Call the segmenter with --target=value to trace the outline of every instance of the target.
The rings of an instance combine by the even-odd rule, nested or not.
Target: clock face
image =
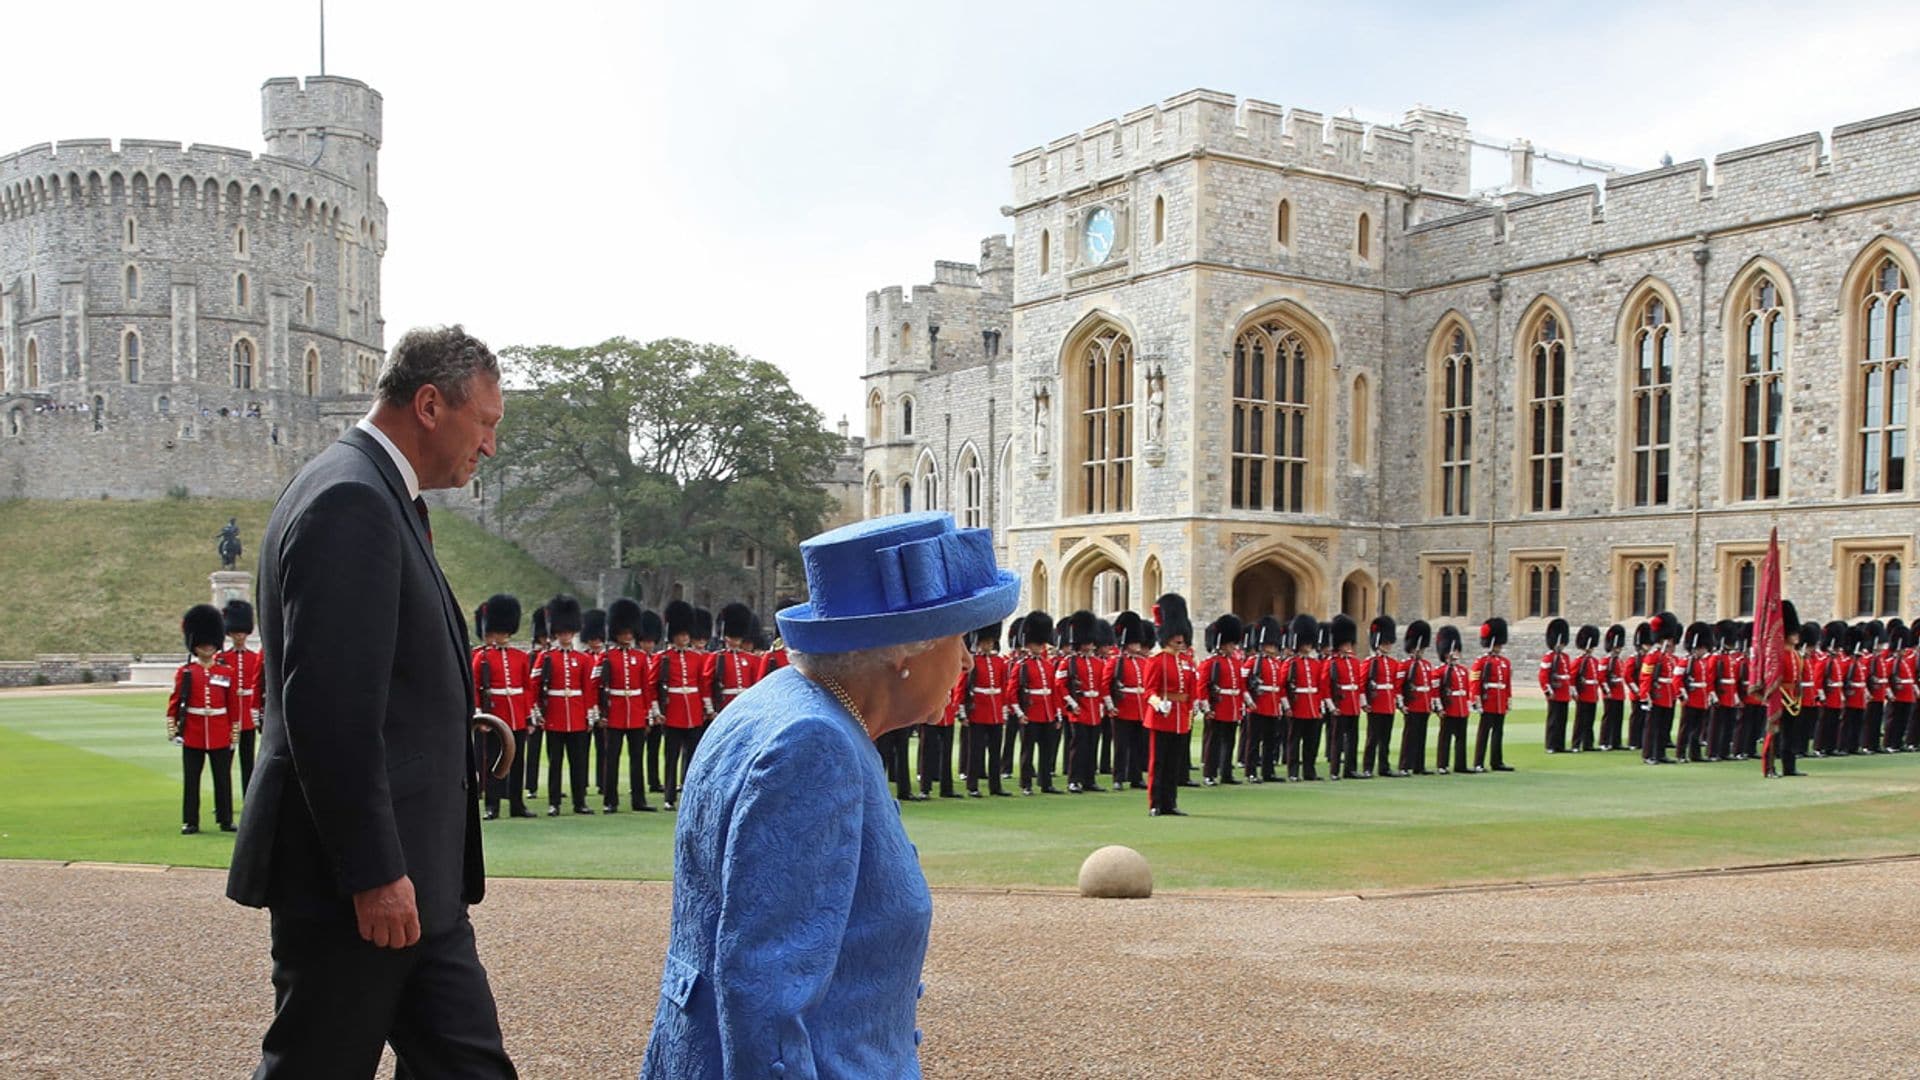
[[[1113,248],[1116,230],[1115,217],[1110,209],[1103,207],[1094,210],[1086,216],[1083,232],[1084,255],[1090,264],[1097,265],[1105,261]]]

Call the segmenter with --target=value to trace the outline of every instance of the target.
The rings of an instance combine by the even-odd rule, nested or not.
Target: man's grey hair
[[[410,329],[394,347],[378,381],[377,390],[382,403],[403,407],[410,404],[421,387],[434,385],[451,405],[457,407],[466,403],[472,377],[483,374],[498,379],[500,375],[499,361],[486,345],[457,325]]]
[[[830,678],[842,684],[871,674],[880,669],[928,651],[937,643],[933,639],[909,643],[836,653],[805,653],[789,649],[788,662],[804,675],[813,679]]]

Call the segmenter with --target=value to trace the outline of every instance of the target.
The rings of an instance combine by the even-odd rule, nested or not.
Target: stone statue
[[[1163,441],[1164,433],[1165,381],[1164,370],[1156,363],[1148,372],[1147,383],[1147,425],[1146,440],[1150,445],[1159,446]]]
[[[1043,458],[1047,456],[1050,448],[1049,426],[1050,414],[1050,396],[1044,383],[1035,385],[1034,392],[1034,450],[1036,457]]]
[[[222,560],[222,570],[233,570],[242,552],[239,530],[236,519],[230,517],[229,521],[220,531],[218,538],[218,552]]]

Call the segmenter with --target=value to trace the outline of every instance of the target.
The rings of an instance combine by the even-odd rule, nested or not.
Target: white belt
[[[226,715],[229,710],[221,709],[217,709],[193,707],[189,707],[187,710],[189,714],[199,716],[209,717]]]
[[[1088,690],[1080,692],[1082,697],[1091,698],[1098,698],[1102,696],[1101,692],[1096,690]]]
[[[546,691],[547,696],[554,697],[571,697],[582,696],[583,691],[575,689],[550,689]]]
[[[1505,689],[1507,684],[1500,684],[1489,683],[1485,684],[1485,689]]]
[[[521,694],[524,688],[510,687],[505,687],[493,688],[491,687],[486,689],[490,695],[512,696]],[[553,691],[557,694],[563,692],[557,691]]]
[[[619,697],[632,697],[644,695],[645,690],[637,689],[632,689],[626,690],[609,688],[607,692],[610,696]]]
[[[745,688],[723,688],[720,693],[724,696],[733,696],[744,692]]]
[[[244,697],[253,696],[256,692],[252,689],[242,689],[237,691],[238,695]]]
[[[697,687],[669,687],[667,692],[678,694],[696,694],[701,692],[701,688]]]
[[[1033,696],[1046,696],[1051,694],[1051,689],[1045,688],[1031,688],[1025,691],[1025,692]]]
[[[1342,684],[1337,688],[1342,691],[1357,691],[1359,686],[1351,684]]]
[[[1132,694],[1139,694],[1144,693],[1144,689],[1140,687],[1121,687],[1118,692]]]

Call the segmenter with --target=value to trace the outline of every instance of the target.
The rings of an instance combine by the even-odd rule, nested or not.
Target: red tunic
[[[943,727],[950,727],[954,726],[961,702],[966,681],[965,675],[957,680],[948,695],[946,703],[940,713],[927,722],[928,726]]]
[[[1605,662],[1605,698],[1609,701],[1625,701],[1637,692],[1639,657],[1622,653]]]
[[[967,722],[974,725],[995,726],[1003,724],[1009,699],[1008,692],[1009,663],[1006,657],[996,653],[975,654],[973,663],[963,684],[963,696]]]
[[[1713,694],[1716,662],[1713,656],[1689,657],[1682,661],[1681,704],[1687,708],[1702,709],[1709,708],[1713,703]]]
[[[1191,732],[1191,711],[1199,684],[1198,673],[1188,652],[1175,653],[1163,650],[1152,657],[1148,668],[1146,688],[1150,706],[1144,722],[1148,730],[1184,735]],[[1155,701],[1167,703],[1166,713],[1161,712]]]
[[[1404,709],[1408,714],[1431,714],[1435,709],[1439,700],[1441,666],[1425,658],[1405,660],[1401,666],[1401,690]]]
[[[1739,653],[1722,653],[1715,656],[1714,677],[1714,697],[1716,705],[1725,708],[1739,707],[1742,703],[1742,693],[1745,681],[1746,656]]]
[[[263,661],[261,653],[247,649],[228,648],[218,654],[217,661],[225,664],[236,673],[241,726],[242,731],[256,730],[259,718],[266,704],[262,683]]]
[[[1327,701],[1328,661],[1299,655],[1288,662],[1285,675],[1289,712],[1295,719],[1316,720],[1322,718],[1323,704]]]
[[[728,648],[708,656],[712,679],[713,710],[716,715],[733,699],[756,683],[762,675],[761,659],[749,652]]]
[[[1055,672],[1056,668],[1052,658],[1026,655],[1013,662],[1013,688],[1015,692],[1015,701],[1026,720],[1033,723],[1050,723],[1059,718],[1062,707]]]
[[[1470,716],[1473,704],[1472,673],[1468,668],[1456,661],[1441,666],[1439,681],[1440,712],[1444,718],[1463,719]]]
[[[1640,697],[1655,707],[1667,707],[1676,703],[1676,676],[1680,669],[1675,657],[1665,649],[1657,649],[1650,652],[1643,658],[1640,675]]]
[[[1277,656],[1263,654],[1252,657],[1244,669],[1247,685],[1253,696],[1252,712],[1258,716],[1279,717],[1284,704],[1284,684],[1286,673],[1286,661]]]
[[[1113,703],[1116,719],[1134,723],[1143,723],[1149,710],[1146,699],[1146,683],[1152,660],[1147,656],[1129,654],[1116,658],[1108,683],[1110,699]]]
[[[179,667],[166,710],[176,734],[187,748],[205,751],[229,749],[232,745],[235,731],[240,721],[240,698],[234,693],[236,678],[234,670],[217,659],[209,666],[195,660],[191,660]]]
[[[1573,666],[1564,650],[1554,649],[1546,653],[1540,661],[1539,682],[1541,688],[1551,702],[1564,703],[1572,700],[1573,686]],[[1505,712],[1501,709],[1489,711]]]
[[[472,662],[476,710],[500,717],[513,730],[518,731],[526,729],[534,703],[531,686],[531,664],[527,653],[509,646],[482,646],[474,651]]]
[[[1891,691],[1893,700],[1897,702],[1909,703],[1916,700],[1916,683],[1920,678],[1920,660],[1917,660],[1915,651],[1911,649],[1904,649],[1899,652],[1895,663]]]
[[[1844,709],[1864,710],[1868,701],[1867,685],[1870,660],[1866,654],[1857,654],[1848,660],[1846,671]]]
[[[1802,655],[1799,690],[1802,711],[1820,707],[1822,697],[1825,662],[1824,654],[1816,651]]]
[[[1847,674],[1849,665],[1847,657],[1841,653],[1826,652],[1816,654],[1819,664],[1822,707],[1829,709],[1842,709],[1845,703]]]
[[[702,727],[706,722],[709,705],[707,697],[709,655],[683,648],[668,648],[656,658],[656,685],[666,727],[688,729]]]
[[[1574,698],[1581,703],[1597,703],[1601,698],[1605,685],[1609,666],[1603,658],[1588,654],[1575,659],[1572,666]]]
[[[1103,718],[1104,710],[1101,703],[1106,696],[1105,665],[1097,656],[1077,655],[1068,659],[1063,668],[1066,677],[1059,683],[1068,707],[1068,718],[1071,722],[1085,726],[1098,726]]]
[[[1333,706],[1334,714],[1341,717],[1356,717],[1362,712],[1362,664],[1358,658],[1350,655],[1336,655],[1326,662],[1325,673],[1327,691]]]
[[[587,731],[589,709],[596,704],[593,683],[594,655],[574,649],[555,650],[544,653],[533,677],[543,725],[549,731],[559,734]]]
[[[1505,715],[1510,709],[1512,697],[1512,663],[1506,656],[1488,653],[1476,658],[1471,670],[1482,713]]]
[[[608,726],[617,730],[645,729],[657,703],[654,658],[639,648],[615,646],[602,655],[596,676],[600,706]]]
[[[1873,654],[1869,668],[1869,679],[1868,692],[1870,701],[1883,703],[1888,699],[1894,674],[1895,658],[1891,651],[1883,649]]]
[[[1364,665],[1364,694],[1366,711],[1372,714],[1389,715],[1396,711],[1400,679],[1404,669],[1404,663],[1381,653],[1368,658]]]
[[[1209,709],[1217,722],[1238,724],[1246,711],[1245,697],[1246,684],[1238,658],[1227,654],[1220,654],[1208,658],[1200,668],[1199,675]]]

